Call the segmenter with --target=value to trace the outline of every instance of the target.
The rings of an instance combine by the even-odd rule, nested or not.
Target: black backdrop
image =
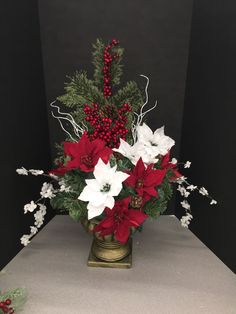
[[[33,220],[23,214],[23,205],[34,199],[38,199],[40,186],[38,178],[30,178],[17,175],[15,169],[24,166],[28,168],[48,169],[50,162],[50,156],[48,126],[41,54],[40,35],[38,16],[37,1],[31,0],[27,1],[7,1],[1,2],[0,9],[1,54],[0,87],[1,111],[1,121],[0,125],[1,147],[0,161],[1,167],[0,247],[0,269],[21,249],[20,238],[23,233],[28,233]],[[51,217],[49,213],[47,220]]]
[[[90,54],[91,44],[98,37],[108,40],[116,36],[126,49],[124,61],[125,67],[124,80],[133,79],[143,83],[138,74],[147,74],[151,80],[150,90],[151,104],[158,96],[159,108],[148,119],[154,129],[165,123],[167,134],[177,139],[175,152],[178,156],[181,147],[181,158],[193,160],[193,168],[189,171],[197,184],[203,183],[219,200],[219,206],[209,208],[204,201],[192,200],[195,218],[191,229],[229,266],[235,271],[234,240],[235,236],[234,187],[234,164],[235,156],[233,133],[233,119],[235,108],[232,104],[236,97],[234,86],[235,60],[235,24],[234,20],[235,6],[233,0],[221,1],[194,1],[192,28],[189,48],[192,8],[192,1],[182,0],[178,1],[168,0],[131,1],[59,0],[38,1],[39,13],[36,0],[28,0],[24,2],[10,1],[1,4],[1,29],[3,36],[1,79],[1,99],[3,103],[3,117],[1,125],[1,137],[3,141],[1,161],[4,182],[1,211],[0,247],[1,251],[0,268],[10,260],[20,248],[18,240],[23,232],[27,232],[30,221],[22,213],[24,204],[37,196],[40,185],[37,178],[30,179],[16,176],[15,168],[23,165],[30,168],[50,168],[50,150],[54,153],[54,141],[60,141],[63,137],[57,124],[46,111],[46,104],[62,93],[65,76],[81,68],[87,69],[91,76],[92,70]],[[184,100],[187,65],[189,61],[186,89],[185,108]],[[182,130],[182,123],[183,112],[185,117]],[[184,138],[180,147],[181,133]],[[49,144],[48,121],[50,134]]]
[[[152,0],[146,1],[138,0],[134,1],[130,0],[112,0],[108,1],[104,0],[97,1],[93,0],[51,0],[43,1],[39,0],[39,7],[42,41],[42,46],[47,99],[49,103],[57,96],[63,93],[63,85],[66,75],[71,74],[78,69],[86,69],[90,75],[94,74],[91,62],[91,43],[95,42],[96,38],[101,37],[105,40],[109,40],[114,37],[119,39],[125,49],[124,66],[125,64],[123,80],[136,80],[141,84],[145,82],[138,74],[145,74],[150,77],[150,103],[154,104],[155,96],[159,101],[159,106],[155,113],[149,117],[149,121],[154,129],[165,124],[167,133],[176,139],[176,150],[178,154],[179,148],[182,116],[188,52],[190,30],[192,10],[192,1],[186,0],[175,1],[171,0]],[[50,117],[51,147],[56,140],[63,138],[59,132],[57,122]]]
[[[236,94],[235,82],[236,68],[236,41],[235,37],[236,29],[236,3],[232,0],[223,1],[203,0],[194,1],[191,38],[189,57],[184,116],[182,135],[181,159],[188,159],[193,161],[189,176],[197,184],[204,184],[218,201],[218,205],[210,207],[204,198],[197,198],[193,200],[194,210],[194,219],[191,225],[191,230],[236,273],[236,251],[235,247],[236,233],[235,186],[236,173],[234,164],[236,160],[235,138]]]

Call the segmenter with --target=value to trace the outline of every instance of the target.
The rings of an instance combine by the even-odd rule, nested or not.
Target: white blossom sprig
[[[189,203],[186,199],[190,194],[192,192],[196,190],[202,195],[210,199],[210,205],[216,205],[217,201],[212,198],[205,187],[202,187],[198,188],[198,186],[191,184],[188,182],[186,177],[183,176],[174,181],[178,184],[177,191],[179,191],[182,197],[184,197],[184,200],[180,202],[181,206],[183,207],[185,211],[185,215],[181,217],[181,225],[188,228],[188,227],[190,223],[193,218],[191,211],[191,207]],[[187,162],[184,164],[188,166],[184,168],[189,168],[191,164],[191,162]]]
[[[39,207],[39,211],[38,209],[34,214],[35,221],[34,222],[34,226],[30,226],[30,233],[28,234],[24,234],[21,238],[20,240],[22,245],[27,246],[30,242],[31,238],[38,232],[38,228],[39,228],[43,225],[44,221],[44,217],[46,214],[46,207],[45,205],[41,203],[37,203],[37,205],[35,202],[31,201],[31,204],[30,202],[31,207],[29,211],[32,212],[38,207]],[[26,212],[23,213],[27,213],[27,210]],[[30,204],[25,205],[26,206]]]

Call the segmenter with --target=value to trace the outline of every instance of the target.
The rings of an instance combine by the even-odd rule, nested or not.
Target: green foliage
[[[68,210],[70,216],[73,220],[78,221],[82,218],[87,216],[87,202],[85,202],[81,201],[76,198],[76,199],[67,198],[66,200],[65,198],[64,205],[65,209]]]
[[[7,300],[5,299],[10,299],[12,302],[10,306],[11,307],[13,308],[16,313],[18,313],[18,311],[22,310],[23,306],[26,301],[27,294],[25,289],[19,288],[13,290],[9,290],[3,293],[0,292],[0,302],[3,301]],[[1,310],[0,308],[0,313],[5,313]]]
[[[157,189],[158,193],[158,197],[157,199],[153,197],[145,204],[145,210],[144,208],[145,213],[149,215],[151,218],[156,219],[160,214],[164,213],[167,207],[168,200],[171,198],[173,192],[172,187],[170,183],[167,178],[166,178],[160,186],[159,185]]]
[[[131,106],[133,111],[138,111],[142,105],[143,103],[143,97],[142,92],[139,88],[136,82],[132,81],[128,82],[127,82],[126,86],[121,89],[112,97],[112,101],[118,106],[125,103],[129,103]]]
[[[77,71],[74,76],[68,77],[70,82],[65,83],[65,94],[57,98],[60,101],[66,106],[70,108],[74,108],[78,111],[83,112],[83,106],[85,103],[89,103],[93,102],[102,105],[106,102],[105,98],[103,97],[103,93],[95,86],[93,81],[88,79],[85,71]]]
[[[131,196],[136,196],[136,193],[134,189],[123,184],[123,187],[117,198],[117,199],[121,200],[121,199]]]
[[[101,90],[102,90],[103,86],[103,53],[105,46],[101,39],[97,39],[96,43],[94,44],[93,45],[93,49],[94,49],[92,54],[93,58],[94,72],[94,82],[97,87]]]
[[[121,84],[120,83],[120,79],[123,73],[122,69],[123,67],[123,65],[121,65],[122,58],[124,51],[124,49],[119,47],[115,47],[112,49],[112,53],[114,53],[118,56],[120,56],[116,59],[114,59],[111,65],[111,82],[113,86]]]
[[[117,170],[125,172],[129,169],[131,169],[133,166],[130,160],[127,158],[123,156],[122,155],[122,159],[117,159],[116,162],[117,166]]]
[[[72,218],[77,221],[86,216],[87,212],[87,203],[86,203],[82,201],[78,200],[78,197],[82,191],[85,186],[84,174],[82,172],[76,171],[73,171],[66,173],[64,177],[63,178],[65,182],[66,186],[70,186],[71,192],[58,192],[55,197],[50,200],[51,206],[56,209],[63,210],[63,209],[67,211]]]

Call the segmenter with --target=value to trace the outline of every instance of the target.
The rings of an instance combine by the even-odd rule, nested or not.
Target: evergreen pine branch
[[[102,93],[100,92],[96,86],[94,86],[94,82],[93,81],[88,79],[85,71],[77,71],[73,77],[68,77],[70,81],[65,84],[65,94],[56,98],[60,101],[66,106],[70,108],[76,108],[77,111],[82,110],[82,105],[86,103],[90,103],[92,102],[100,104],[104,104],[105,100]]]
[[[143,99],[142,92],[139,88],[136,82],[132,81],[128,82],[127,82],[126,86],[121,89],[114,95],[112,99],[118,107],[119,106],[125,103],[129,103],[132,108],[132,112],[133,111],[137,112],[140,108],[142,105],[144,101]]]
[[[124,49],[116,46],[117,47],[112,48],[112,53],[118,56],[117,58],[113,59],[112,63],[111,64],[111,73],[110,71],[111,77],[111,83],[113,86],[121,84],[120,83],[120,79],[123,73],[123,69],[122,71],[123,65],[121,64],[123,53],[124,53]]]
[[[93,60],[92,62],[95,68],[94,73],[94,81],[96,86],[101,90],[103,89],[103,53],[105,46],[101,39],[97,39],[96,43],[92,45],[94,50],[92,54],[93,58]]]

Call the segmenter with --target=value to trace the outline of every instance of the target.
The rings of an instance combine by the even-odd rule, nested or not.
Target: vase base
[[[91,248],[88,259],[87,264],[90,267],[101,267],[112,268],[116,268],[127,269],[132,267],[132,240],[130,240],[130,254],[122,259],[118,261],[111,262],[107,261],[103,261],[99,259],[95,256],[94,255],[92,251],[92,246]]]

